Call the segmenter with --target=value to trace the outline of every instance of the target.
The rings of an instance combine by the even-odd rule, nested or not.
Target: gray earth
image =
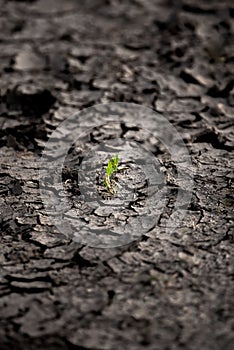
[[[1,158],[0,241],[0,350],[66,350],[70,349],[85,350],[161,350],[192,349],[232,350],[234,345],[234,253],[233,212],[233,185],[234,35],[234,4],[232,0],[184,0],[178,1],[164,0],[28,0],[14,1],[0,0],[0,152]],[[54,129],[70,115],[98,103],[129,102],[146,106],[165,116],[181,135],[189,150],[195,171],[192,198],[187,214],[174,232],[167,229],[168,218],[172,215],[177,190],[176,173],[173,162],[157,146],[155,153],[159,158],[168,188],[165,208],[160,214],[156,225],[133,242],[118,248],[98,249],[76,242],[58,231],[45,212],[39,192],[38,162],[46,142]],[[79,194],[79,189],[76,185],[76,173],[70,168],[63,173],[73,204]],[[94,224],[102,222],[104,213],[99,211],[94,216]],[[135,129],[124,127],[130,138],[137,134]],[[98,132],[92,136],[99,139]]]

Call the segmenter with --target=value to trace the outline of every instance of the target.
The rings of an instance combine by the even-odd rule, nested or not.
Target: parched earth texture
[[[14,1],[0,0],[0,135],[1,159],[0,206],[1,210],[0,227],[0,350],[66,350],[70,349],[87,350],[157,350],[196,349],[229,350],[234,349],[234,261],[233,208],[233,175],[234,51],[234,2],[230,0],[177,0],[34,0]],[[169,191],[166,204],[155,227],[133,243],[118,248],[98,249],[77,243],[60,233],[46,214],[39,194],[38,163],[42,150],[52,131],[71,114],[93,105],[107,102],[130,102],[148,107],[166,116],[182,137],[189,150],[194,168],[194,184],[191,201],[186,215],[174,232],[166,231],[167,217],[173,215],[174,191]],[[168,186],[176,182],[176,174],[168,168]]]

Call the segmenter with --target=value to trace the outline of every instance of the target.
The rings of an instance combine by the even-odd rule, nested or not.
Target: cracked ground
[[[0,350],[7,350],[74,350],[157,350],[196,349],[231,350],[234,345],[234,274],[233,181],[234,44],[234,1],[170,0],[28,0],[14,1],[0,0],[0,154],[1,158],[0,205]],[[53,226],[43,207],[39,192],[38,173],[38,160],[45,144],[53,130],[70,115],[86,107],[109,102],[130,102],[143,105],[165,115],[181,135],[189,150],[194,168],[194,185],[191,202],[186,215],[174,233],[166,230],[167,219],[173,212],[174,191],[173,186],[166,199],[167,203],[155,227],[135,242],[119,248],[97,250],[68,239]],[[175,183],[176,175],[169,161],[162,159],[169,185]]]

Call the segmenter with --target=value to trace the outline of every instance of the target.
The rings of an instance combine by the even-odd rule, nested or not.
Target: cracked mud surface
[[[234,1],[196,1],[192,0],[170,1],[136,0],[132,1],[106,0],[65,1],[61,0],[8,1],[0,0],[0,140],[1,154],[0,211],[0,350],[74,349],[87,350],[193,349],[232,350],[234,342],[234,256],[233,210],[233,151],[234,68],[233,27]],[[108,249],[95,249],[75,243],[59,233],[46,215],[40,198],[38,184],[38,160],[47,139],[60,122],[78,110],[97,104],[117,101],[132,102],[152,108],[166,116],[180,133],[189,150],[195,170],[193,196],[187,214],[176,231],[171,234],[165,228],[169,215],[174,215],[173,206],[176,194],[176,173],[170,160],[161,153],[161,163],[168,187],[166,206],[153,230],[145,233],[139,240],[122,248]],[[76,173],[64,171],[64,181],[76,182]],[[136,134],[136,130],[124,127],[130,138]]]

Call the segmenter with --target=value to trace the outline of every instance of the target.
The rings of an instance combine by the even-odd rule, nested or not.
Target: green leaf
[[[115,156],[110,159],[106,168],[106,174],[107,172],[108,176],[110,176],[115,172],[117,172],[118,165],[119,159],[119,157],[117,153],[116,156]]]
[[[109,161],[105,170],[106,172],[105,177],[103,183],[107,189],[110,193],[114,193],[115,192],[114,185],[113,186],[114,181],[110,178],[113,173],[117,172],[118,168],[119,159],[119,155],[117,153],[116,155],[112,157]]]
[[[107,166],[106,171],[106,173],[109,175],[107,176],[111,176],[111,175],[113,172],[113,166],[111,161],[110,160]]]
[[[113,162],[113,167],[115,172],[116,172],[118,167],[119,157],[117,153],[114,159],[114,157],[112,158]]]

